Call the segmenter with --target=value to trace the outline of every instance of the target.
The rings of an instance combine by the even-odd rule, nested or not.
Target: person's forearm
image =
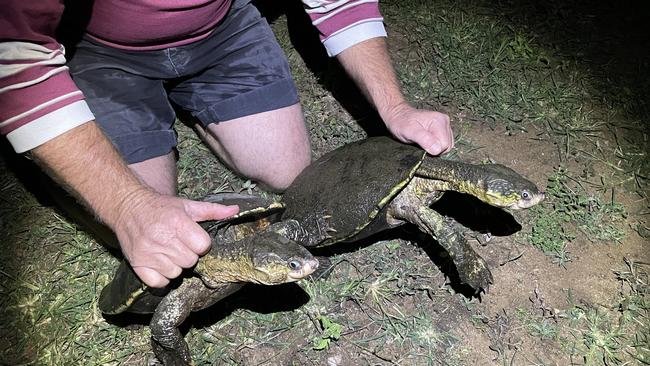
[[[384,37],[377,37],[365,41],[348,48],[336,56],[347,72],[353,79],[368,99],[375,107],[384,120],[388,114],[393,113],[395,109],[407,103],[403,95],[387,50],[386,41]]]
[[[180,275],[183,268],[190,268],[196,264],[199,255],[206,254],[212,243],[212,239],[195,221],[219,220],[237,213],[237,206],[225,206],[214,203],[193,201],[156,193],[137,178],[94,122],[88,122],[54,138],[31,150],[37,161],[58,181],[90,207],[92,211],[114,231],[119,241],[121,250],[138,277],[148,286],[157,287],[165,286],[170,280]]]
[[[50,175],[91,209],[98,217],[102,221],[114,229],[127,206],[135,204],[144,196],[149,195],[149,189],[138,180],[94,121],[92,121],[75,128],[33,149],[32,154],[36,160]]]
[[[354,45],[341,52],[337,57],[341,63],[379,113],[386,126],[395,138],[406,143],[416,143],[430,154],[437,155],[449,151],[453,146],[453,133],[450,126],[449,118],[446,114],[435,111],[417,109],[409,104],[403,95],[388,53],[384,37],[375,37]]]

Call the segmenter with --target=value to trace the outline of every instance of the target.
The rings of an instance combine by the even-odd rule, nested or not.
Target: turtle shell
[[[385,229],[387,224],[382,217],[377,217],[379,213],[411,180],[426,154],[423,149],[395,141],[387,137],[374,137],[345,145],[324,155],[306,168],[286,191],[281,200],[286,206],[283,219],[296,219],[308,233],[318,233],[322,231],[322,217],[325,217],[331,238],[310,245],[324,245],[342,241],[359,239]]]
[[[213,239],[213,243],[234,241],[263,229],[270,224],[279,220],[279,214],[283,208],[283,204],[257,196],[229,193],[206,196],[203,201],[218,203],[226,205],[238,205],[240,209],[239,213],[224,220],[202,222],[201,226],[208,232]],[[117,314],[126,312],[146,314],[154,312],[157,306],[167,293],[181,284],[183,277],[193,276],[191,270],[185,270],[182,276],[172,281],[165,288],[151,288],[142,283],[126,260],[122,260],[111,282],[104,287],[99,298],[99,309],[106,314]]]

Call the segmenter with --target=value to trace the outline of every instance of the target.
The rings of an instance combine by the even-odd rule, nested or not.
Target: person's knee
[[[291,159],[275,163],[275,166],[268,166],[261,172],[257,178],[258,184],[264,189],[279,193],[287,189],[295,179],[311,162],[311,155],[309,149],[291,157]]]
[[[262,188],[277,192],[284,191],[311,161],[311,150],[308,136],[299,103],[287,107],[208,125],[208,134],[204,134],[204,139],[212,148],[226,165],[241,175],[257,182]]]

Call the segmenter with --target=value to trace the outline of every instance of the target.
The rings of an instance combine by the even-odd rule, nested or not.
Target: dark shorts
[[[85,39],[79,43],[75,54],[68,64],[75,82],[82,91],[99,124],[129,164],[168,154],[177,144],[176,134],[172,127],[175,120],[174,106],[191,113],[205,126],[210,124],[290,106],[299,101],[285,56],[269,26],[249,0],[235,0],[228,15],[208,38],[183,46],[154,51],[131,52],[114,48]]]

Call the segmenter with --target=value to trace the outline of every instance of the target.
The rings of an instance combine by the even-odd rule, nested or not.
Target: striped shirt
[[[61,0],[8,0],[4,5],[0,17],[0,134],[6,135],[16,152],[21,153],[34,148],[94,118],[85,101],[83,94],[76,86],[70,76],[66,65],[65,48],[56,40],[55,33],[64,8]],[[228,11],[231,0],[95,0],[85,34],[93,39],[109,46],[133,51],[162,49],[190,43],[207,37]],[[321,39],[330,56],[334,56],[349,47],[365,40],[386,35],[377,0],[302,0],[306,11],[319,31]]]

